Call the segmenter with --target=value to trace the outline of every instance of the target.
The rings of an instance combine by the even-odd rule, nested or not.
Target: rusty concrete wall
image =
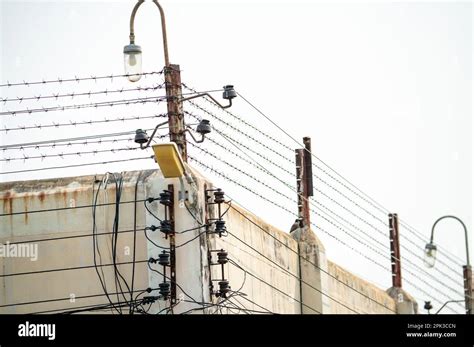
[[[1,274],[0,281],[0,313],[26,313],[75,308],[107,302],[93,265],[92,222],[90,207],[76,208],[91,205],[93,196],[92,186],[97,177],[91,176],[69,178],[6,183],[0,184],[0,212],[8,215],[0,217],[0,244],[24,242],[29,245],[37,245],[38,257],[37,261],[19,257],[0,257]],[[133,232],[124,232],[119,235],[117,251],[118,262],[125,263],[132,261]],[[97,233],[111,232],[114,205],[97,207]],[[101,258],[103,264],[111,264],[111,234],[98,236],[99,246],[102,251]],[[125,177],[122,201],[134,201],[134,184],[138,173],[128,173]],[[122,205],[124,210],[121,214],[120,230],[127,231],[133,230],[133,213],[127,213],[134,207],[131,203]],[[139,264],[136,271],[135,289],[147,289],[147,267]],[[142,232],[137,232],[137,260],[147,259],[146,241]],[[113,185],[108,185],[107,194],[100,194],[98,204],[112,203],[115,196],[115,189]],[[113,267],[107,266],[101,268],[108,280],[107,285],[109,292],[115,293],[112,277]],[[144,221],[143,204],[138,206],[137,230],[143,229]],[[131,263],[118,266],[124,277],[131,278]],[[27,302],[39,302],[35,304],[10,306],[3,305]],[[46,210],[52,210],[48,212],[34,212]],[[47,302],[43,300],[55,300]]]
[[[157,196],[170,184],[174,184],[176,208],[176,231],[193,230],[176,235],[176,244],[184,245],[177,250],[177,280],[183,302],[176,306],[175,313],[183,312],[198,307],[192,300],[217,303],[222,300],[210,294],[210,282],[217,290],[217,280],[221,275],[221,266],[209,266],[209,253],[215,258],[214,250],[225,249],[232,261],[224,266],[225,278],[229,280],[232,290],[237,292],[222,313],[237,313],[242,311],[229,308],[231,304],[258,312],[295,313],[311,313],[304,309],[305,303],[322,302],[322,313],[349,313],[345,308],[326,298],[313,297],[321,294],[301,287],[298,243],[289,234],[274,227],[234,203],[224,216],[229,233],[227,237],[207,236],[199,226],[212,211],[206,211],[204,189],[213,185],[195,170],[187,167],[192,179],[185,183],[184,189],[188,192],[187,201],[179,204],[178,195],[181,185],[178,180],[164,179],[158,170],[125,173],[123,190],[120,208],[120,224],[117,251],[118,267],[130,284],[133,249],[134,198],[135,184],[139,178],[137,194],[139,200]],[[0,257],[0,313],[28,313],[72,309],[107,303],[95,269],[92,236],[92,203],[95,190],[104,175],[32,181],[0,183],[0,243],[29,242],[38,245],[38,261],[15,257]],[[382,290],[327,261],[328,272],[348,286],[324,274],[317,268],[305,267],[305,276],[323,279],[328,284],[321,287],[333,297],[360,312],[385,313],[389,311],[347,287],[353,287],[389,307],[394,309],[394,301]],[[161,274],[149,270],[146,262],[149,257],[156,258],[161,250],[155,246],[167,247],[169,241],[158,231],[146,233],[153,244],[145,238],[144,227],[159,224],[159,220],[145,210],[143,201],[137,204],[137,217],[135,291],[157,287],[162,280]],[[106,190],[102,189],[97,203],[110,205],[97,207],[96,219],[97,233],[109,233],[98,237],[102,264],[112,264],[111,234],[114,212],[115,186],[109,182]],[[114,266],[103,266],[101,270],[105,276],[108,293],[115,293]],[[149,210],[159,218],[164,218],[163,206],[155,202],[149,205]],[[150,307],[150,313],[160,312],[166,306],[161,302]],[[122,301],[130,299],[114,294],[110,299]],[[159,266],[153,265],[154,269],[161,270]],[[205,311],[212,313],[215,307]],[[32,304],[13,305],[28,302]]]
[[[245,296],[235,299],[244,307],[252,310],[264,312],[268,311],[276,313],[301,313],[299,272],[298,251],[297,243],[286,233],[272,226],[246,210],[234,204],[225,215],[224,219],[227,225],[228,233],[226,237],[213,236],[211,240],[211,249],[223,249],[228,252],[228,257],[237,264],[229,263],[225,266],[226,277],[230,280],[230,285],[234,291],[240,290]],[[219,266],[214,266],[211,278],[220,278],[221,270]]]
[[[388,295],[385,291],[370,283],[360,278],[343,268],[332,262],[328,261],[328,268],[330,276],[326,274],[329,284],[329,291],[334,298],[342,304],[340,304],[333,300],[330,300],[331,309],[331,313],[338,314],[348,314],[355,313],[349,309],[362,313],[387,314],[394,314],[396,310],[395,300]]]

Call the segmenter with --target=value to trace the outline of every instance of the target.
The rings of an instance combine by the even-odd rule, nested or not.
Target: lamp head
[[[424,254],[424,265],[429,268],[431,268],[435,265],[437,248],[434,244],[430,242],[431,243],[426,244]]]
[[[141,56],[142,51],[140,46],[131,43],[125,46],[123,52],[124,52],[124,56],[125,72],[128,76],[129,81],[134,82],[140,80],[142,71],[142,54]]]

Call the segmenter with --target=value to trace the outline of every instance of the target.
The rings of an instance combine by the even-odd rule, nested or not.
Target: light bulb
[[[136,54],[130,54],[129,57],[129,65],[131,66],[135,66],[137,62],[135,55]]]
[[[124,58],[125,72],[128,76],[129,81],[134,82],[140,80],[142,71],[142,60],[141,47],[134,44],[130,44],[124,47]]]

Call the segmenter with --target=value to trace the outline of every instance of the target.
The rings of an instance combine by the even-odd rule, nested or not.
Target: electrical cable
[[[42,168],[29,169],[4,172],[0,172],[0,175],[11,174],[31,172],[42,171],[47,170],[64,169],[78,167],[97,165],[102,165],[114,163],[134,161],[141,160],[148,160],[153,157],[151,156],[146,156],[148,157],[143,157],[131,158],[120,160],[107,161],[88,163],[78,164],[72,165],[58,166]]]
[[[278,292],[308,308],[316,313],[321,314],[319,311],[307,305],[301,301],[282,291],[276,287],[269,283],[263,280],[259,277],[247,270],[246,270],[236,263],[233,260],[229,259],[229,263],[240,269],[245,272],[252,277],[267,285]]]

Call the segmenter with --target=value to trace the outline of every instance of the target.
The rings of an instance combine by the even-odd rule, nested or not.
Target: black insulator
[[[233,85],[228,85],[224,86],[223,98],[226,99],[230,100],[236,97],[237,95]]]
[[[226,230],[225,221],[221,220],[217,220],[215,223],[215,233],[217,233],[221,234],[225,232],[226,232]]]
[[[172,231],[171,221],[169,220],[162,220],[160,223],[160,228],[161,232],[162,232],[166,235],[170,234]]]
[[[219,286],[219,292],[220,296],[225,296],[226,293],[230,291],[229,281],[225,280],[223,280],[218,282]]]
[[[159,291],[160,295],[162,295],[166,300],[170,294],[170,283],[166,282],[163,282],[159,284]]]
[[[163,266],[169,266],[170,264],[170,254],[164,251],[158,255],[158,263]]]
[[[196,133],[197,132],[203,135],[210,133],[211,131],[210,121],[205,119],[201,120],[196,129]]]
[[[159,228],[154,225],[152,225],[146,229],[149,229],[147,230],[155,231]]]
[[[171,192],[167,190],[164,190],[163,193],[160,193],[160,203],[166,206],[170,206],[171,204]]]
[[[228,260],[227,255],[228,257],[228,253],[223,250],[221,250],[221,251],[217,253],[218,258],[217,262],[220,264],[224,264],[227,263]]]
[[[141,129],[137,129],[136,132],[135,139],[134,137],[134,142],[139,144],[143,144],[148,142],[148,137],[145,131]]]
[[[225,202],[225,198],[224,197],[225,193],[221,189],[217,189],[214,193],[214,202],[217,203],[221,203]]]

